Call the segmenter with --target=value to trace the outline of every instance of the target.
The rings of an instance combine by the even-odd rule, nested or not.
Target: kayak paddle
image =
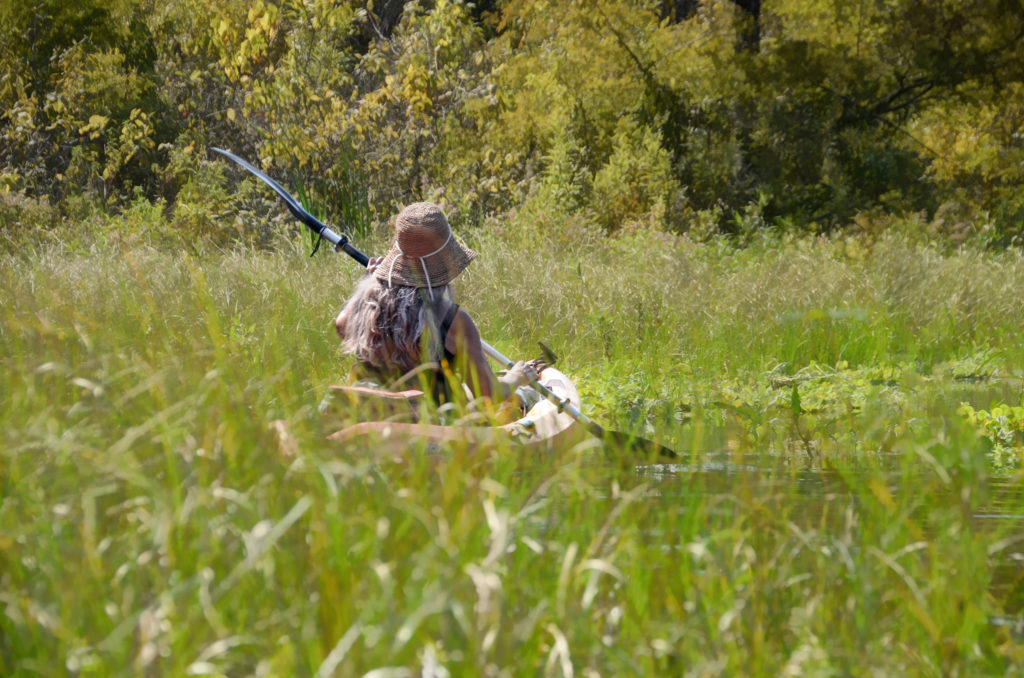
[[[322,240],[326,239],[334,246],[336,251],[343,251],[365,267],[369,260],[368,256],[350,244],[348,236],[343,234],[337,234],[306,210],[301,204],[273,179],[240,157],[227,150],[215,147],[210,147],[213,151],[230,159],[261,180],[270,187],[284,200],[292,214]],[[314,251],[320,246],[318,241]]]

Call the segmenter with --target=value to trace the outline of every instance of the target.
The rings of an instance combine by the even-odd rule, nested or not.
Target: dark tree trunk
[[[755,52],[759,51],[760,35],[760,20],[762,4],[760,0],[733,0],[733,2],[747,14],[746,21],[739,38],[739,46],[742,51]]]
[[[700,3],[700,0],[662,0],[660,14],[662,19],[668,19],[675,24],[686,20],[694,16]]]

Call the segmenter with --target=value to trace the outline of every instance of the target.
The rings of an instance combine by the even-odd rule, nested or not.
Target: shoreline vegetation
[[[4,0],[0,19],[0,676],[523,676],[1024,676],[1024,16],[1013,3],[972,0],[842,2],[717,0],[252,0]],[[313,247],[267,187],[207,150],[228,147],[285,185],[316,215],[370,254],[384,251],[392,215],[411,201],[442,202],[459,237],[481,254],[454,286],[485,338],[509,357],[535,358],[537,340],[552,346],[594,420],[673,447],[678,463],[638,457],[593,441],[535,456],[509,445],[421,450],[387,438],[368,446],[328,442],[327,434],[368,416],[359,410],[317,411],[326,389],[349,372],[331,323],[361,272],[350,260]]]

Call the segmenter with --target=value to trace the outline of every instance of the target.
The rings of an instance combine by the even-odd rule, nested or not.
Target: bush
[[[627,118],[621,121],[616,129],[611,157],[595,176],[593,182],[593,202],[600,222],[608,231],[615,231],[633,222],[648,218],[655,223],[664,225],[667,208],[674,193],[680,189],[673,175],[669,153],[662,147],[658,133],[645,126],[640,126]]]

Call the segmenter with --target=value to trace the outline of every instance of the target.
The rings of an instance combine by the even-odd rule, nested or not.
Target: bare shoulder
[[[480,338],[479,331],[472,318],[464,309],[460,307],[457,312],[452,322],[450,330],[445,341],[446,347],[451,353],[457,353],[458,344],[462,343],[471,346],[475,344],[479,344]]]
[[[345,306],[339,313],[334,322],[335,328],[339,336],[343,338],[345,337],[347,321],[349,315],[347,306]]]

